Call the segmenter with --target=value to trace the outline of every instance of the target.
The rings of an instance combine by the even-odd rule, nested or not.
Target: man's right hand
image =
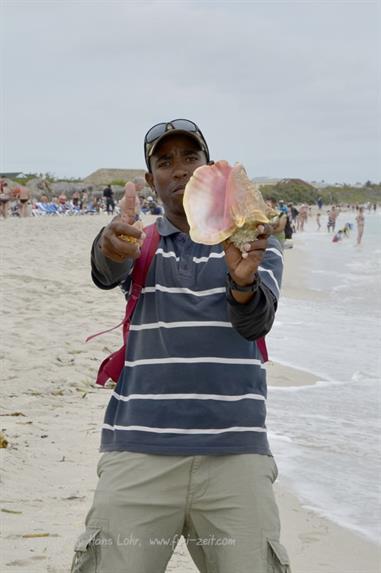
[[[140,255],[140,248],[144,240],[145,236],[142,230],[142,225],[141,221],[135,221],[137,210],[137,197],[135,187],[133,183],[127,183],[125,187],[125,193],[120,205],[121,209],[121,213],[112,219],[112,221],[107,225],[103,231],[99,241],[99,246],[103,254],[108,258],[116,262],[120,263],[128,259],[137,259]]]

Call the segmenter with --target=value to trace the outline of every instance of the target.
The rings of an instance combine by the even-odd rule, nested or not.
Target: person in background
[[[344,235],[342,230],[340,230],[333,236],[332,241],[332,242],[336,243],[342,241]]]
[[[280,212],[287,215],[288,213],[288,208],[284,201],[285,200],[279,200],[278,209]]]
[[[113,197],[114,193],[110,184],[109,184],[104,188],[103,193],[103,198],[105,199],[106,205],[106,212],[109,214],[114,214],[115,206],[114,198]]]
[[[285,239],[284,246],[286,248],[292,248],[293,246],[292,238],[293,234],[293,230],[291,222],[291,216],[288,208],[287,206],[286,220],[284,230]]]
[[[148,200],[148,209],[151,215],[160,215],[162,212],[162,210],[158,204],[153,198],[154,197],[148,197],[147,202]]]
[[[28,203],[30,199],[30,192],[28,188],[24,186],[23,185],[20,189],[19,197],[20,207],[20,216],[23,217],[27,217],[28,215]]]
[[[136,191],[139,198],[143,201],[147,199],[148,197],[152,195],[152,191],[148,186],[144,178],[145,177],[137,176],[132,180],[135,185]]]
[[[72,195],[72,204],[74,208],[79,209],[80,207],[80,194],[78,190],[75,190]]]
[[[320,231],[321,227],[321,213],[319,212],[318,211],[316,215],[317,231]]]
[[[331,209],[328,211],[328,215],[327,228],[328,232],[332,231],[333,232],[335,231],[337,216],[338,218],[338,210],[337,210],[335,205],[332,205]]]
[[[9,202],[11,198],[11,194],[10,189],[7,182],[5,181],[1,181],[0,184],[0,214],[5,220],[8,216],[8,214]]]
[[[87,209],[88,199],[88,193],[86,189],[84,189],[81,191],[80,198],[80,209],[81,211],[85,211]]]
[[[266,201],[268,205],[279,213],[279,217],[277,225],[273,229],[273,235],[277,238],[283,249],[286,238],[285,231],[288,219],[287,212],[287,208],[282,200],[278,203],[276,197],[271,197]]]
[[[308,219],[308,207],[306,204],[302,204],[300,208],[299,213],[297,220],[297,230],[303,232],[304,230],[304,226]]]
[[[66,206],[67,201],[67,197],[65,193],[63,192],[59,195],[58,199],[59,203],[61,207],[61,208],[65,208]]]
[[[101,212],[102,208],[102,201],[101,197],[95,194],[95,193],[92,195],[92,199],[93,207],[98,214]]]
[[[360,245],[361,243],[364,231],[365,224],[364,207],[360,207],[359,210],[357,217],[356,215],[357,231],[357,245]]]
[[[297,229],[296,230],[297,219],[299,212],[297,208],[291,203],[289,203],[288,206],[288,214],[290,221],[291,226],[292,228],[292,232],[295,233]]]

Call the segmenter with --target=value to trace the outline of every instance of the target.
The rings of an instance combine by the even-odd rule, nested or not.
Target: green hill
[[[319,196],[323,199],[324,204],[363,204],[368,202],[373,203],[381,203],[381,183],[374,183],[368,182],[362,187],[353,187],[349,185],[344,185],[340,187],[334,186],[330,186],[320,189],[300,179],[289,179],[280,181],[274,185],[264,185],[259,188],[265,199],[273,197],[278,200],[283,200],[287,203],[293,203],[298,204],[302,203],[311,204],[315,204]]]

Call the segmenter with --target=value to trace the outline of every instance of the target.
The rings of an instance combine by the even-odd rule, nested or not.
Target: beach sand
[[[88,335],[117,324],[123,318],[124,300],[120,291],[101,291],[92,284],[89,275],[89,252],[94,236],[109,220],[105,214],[100,216],[46,217],[0,221],[2,286],[1,391],[0,427],[9,442],[7,449],[1,449],[1,473],[0,516],[3,531],[0,568],[2,573],[68,573],[75,541],[82,531],[86,514],[90,506],[97,479],[96,474],[100,429],[110,391],[94,387],[95,374],[101,359],[120,345],[121,335],[119,330],[84,344]],[[280,477],[275,487],[280,509],[283,532],[282,538],[289,551],[294,573],[375,573],[380,571],[380,553],[376,545],[348,530],[340,527],[303,506]],[[313,292],[306,293],[298,274],[308,254],[295,248],[285,253],[286,265],[285,288],[288,296],[314,296]],[[317,382],[313,375],[281,365],[269,363],[269,384],[297,385]],[[179,573],[197,572],[182,543],[169,563],[168,571]]]

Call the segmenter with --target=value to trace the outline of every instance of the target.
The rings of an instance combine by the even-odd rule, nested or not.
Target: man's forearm
[[[248,293],[234,292],[234,299],[231,293],[227,293],[229,319],[239,334],[248,340],[254,341],[266,335],[271,329],[275,316],[277,302],[271,291],[263,283],[259,285],[258,290],[254,293]],[[249,298],[248,302],[239,302],[236,297],[239,295],[243,295]]]
[[[252,300],[255,295],[254,293],[249,293],[233,290],[230,291],[233,299],[237,302],[241,304],[246,304]]]
[[[99,241],[103,228],[93,242],[91,253],[91,272],[93,281],[99,288],[106,289],[111,289],[119,285],[128,274],[132,266],[132,259],[128,259],[120,263],[115,262],[105,256],[102,252],[99,245]]]

